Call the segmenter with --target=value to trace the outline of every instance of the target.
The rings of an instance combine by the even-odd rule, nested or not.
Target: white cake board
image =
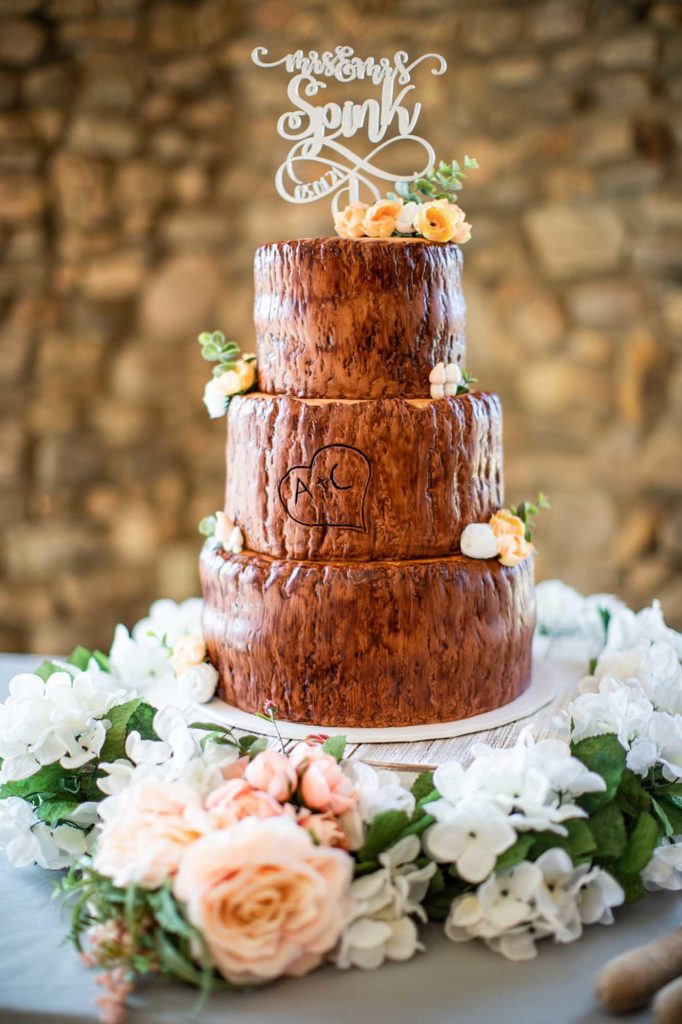
[[[334,727],[317,723],[303,724],[278,720],[277,725],[281,736],[286,739],[301,740],[311,734],[344,735],[350,744],[376,744],[443,739],[457,737],[504,726],[532,715],[549,703],[555,693],[557,684],[556,667],[551,661],[540,656],[534,658],[530,686],[520,697],[495,710],[457,721],[413,726],[380,728]],[[219,699],[215,699],[205,705],[195,705],[194,711],[201,720],[213,721],[250,733],[274,736],[274,730],[270,724],[259,717],[236,708]],[[164,703],[174,703],[167,690]]]

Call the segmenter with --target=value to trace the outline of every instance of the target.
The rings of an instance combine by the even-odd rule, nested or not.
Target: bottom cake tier
[[[529,685],[535,611],[532,557],[511,569],[495,561],[474,560],[461,555],[428,560],[324,563],[281,560],[250,552],[233,555],[207,544],[201,556],[201,577],[205,603],[203,626],[209,656],[220,672],[219,696],[248,713],[262,711],[265,700],[273,700],[282,720],[337,727],[391,727],[452,721],[489,711],[516,699]]]

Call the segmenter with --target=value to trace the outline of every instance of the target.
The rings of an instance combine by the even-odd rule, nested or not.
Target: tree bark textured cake
[[[228,413],[226,516],[243,531],[245,550],[237,555],[207,543],[200,563],[205,602],[204,631],[209,653],[220,672],[220,694],[230,703],[253,713],[271,699],[284,719],[328,726],[389,726],[448,721],[488,711],[514,699],[529,685],[534,609],[532,557],[513,567],[461,555],[458,542],[467,524],[487,521],[503,504],[501,410],[497,396],[479,392],[431,399],[428,378],[434,364],[464,361],[464,303],[461,290],[461,256],[457,245],[392,239],[314,239],[268,244],[256,250],[255,275],[259,392],[234,398]]]

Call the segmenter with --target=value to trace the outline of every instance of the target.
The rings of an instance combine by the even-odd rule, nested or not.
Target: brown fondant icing
[[[255,260],[255,317],[260,388],[265,392],[331,398],[418,397],[429,394],[429,373],[436,362],[463,362],[465,347],[465,306],[461,286],[461,252],[455,244],[431,244],[422,239],[364,239],[316,238],[271,243],[257,248]]]
[[[241,527],[248,549],[281,558],[355,560],[432,557],[457,551],[461,531],[469,522],[484,522],[503,505],[501,415],[500,401],[493,394],[473,393],[454,398],[409,400],[394,397],[371,401],[316,400],[254,394],[232,400],[228,423],[226,515]]]
[[[207,545],[201,557],[201,576],[205,601],[204,632],[210,657],[221,673],[220,696],[248,712],[260,711],[266,698],[276,702],[281,719],[332,726],[393,726],[453,720],[488,711],[514,699],[527,687],[530,676],[534,605],[532,557],[512,569],[493,561],[471,560],[461,555],[432,560],[318,563],[278,560],[248,552],[234,557]]]

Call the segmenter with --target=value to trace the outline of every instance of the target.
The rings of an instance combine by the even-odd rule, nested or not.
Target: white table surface
[[[616,926],[587,928],[582,939],[567,947],[540,942],[538,959],[522,964],[511,964],[477,943],[455,945],[447,941],[437,925],[427,926],[423,935],[428,952],[403,965],[388,965],[375,972],[321,970],[304,979],[288,980],[264,989],[215,995],[200,1016],[202,1024],[457,1024],[603,1024],[617,1020],[597,1009],[592,994],[595,975],[607,959],[682,924],[682,901],[677,895],[658,893],[637,904],[616,910]],[[96,1021],[92,1003],[94,979],[64,942],[66,927],[57,904],[50,899],[54,878],[39,869],[15,870],[2,863],[0,870],[0,1023],[5,1024],[78,1024]],[[175,983],[158,980],[140,985],[131,1007],[129,1024],[183,1024],[190,1021],[196,998],[194,991]],[[39,657],[0,656],[0,695],[4,695],[9,678],[16,672],[29,670],[40,661]],[[619,1019],[634,1024],[652,1020],[649,1010]],[[441,760],[438,752],[429,759]]]

